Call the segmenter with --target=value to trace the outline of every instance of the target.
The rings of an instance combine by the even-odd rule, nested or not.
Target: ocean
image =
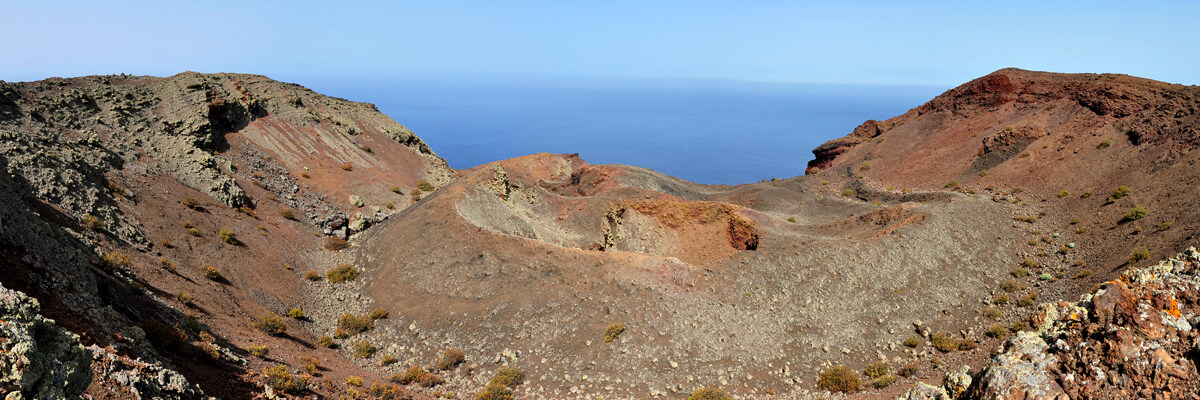
[[[830,85],[686,81],[553,82],[503,81],[458,81],[432,79],[428,80],[399,80],[370,85],[329,82],[311,87],[323,93],[376,104],[380,110],[419,135],[454,168],[464,169],[494,161],[540,152],[576,153],[592,164],[627,164],[648,168],[687,180],[709,184],[739,184],[803,174],[806,163],[813,158],[811,150],[827,140],[843,136],[867,119],[889,119],[925,102],[949,88],[925,86]]]

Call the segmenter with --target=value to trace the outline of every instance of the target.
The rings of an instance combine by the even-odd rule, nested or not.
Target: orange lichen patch
[[[1164,310],[1167,314],[1175,318],[1179,318],[1181,316],[1181,312],[1178,306],[1178,303],[1174,297],[1171,297],[1168,301],[1167,307]]]

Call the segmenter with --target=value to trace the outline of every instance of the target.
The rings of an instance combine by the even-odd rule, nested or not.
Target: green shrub
[[[1085,199],[1091,197],[1093,193],[1091,190],[1088,190],[1084,192],[1080,197]]]
[[[954,188],[959,186],[959,182],[956,181],[956,180],[952,180],[950,181],[944,185],[944,188]]]
[[[425,192],[431,192],[435,190],[435,187],[427,181],[422,179],[416,183],[417,188]]]
[[[890,367],[888,363],[883,361],[878,361],[867,365],[864,370],[862,374],[871,379],[875,379],[888,374]]]
[[[449,370],[466,361],[464,351],[456,349],[445,349],[442,353],[436,364],[437,369],[442,370]]]
[[[327,270],[326,276],[327,280],[332,283],[338,283],[353,280],[358,276],[358,272],[351,264],[343,264],[328,271]]]
[[[705,387],[694,390],[686,400],[732,400],[733,398],[722,389],[710,387]]]
[[[347,377],[344,382],[349,386],[360,387],[363,385],[363,378],[356,376],[352,375]]]
[[[304,391],[308,384],[308,380],[306,376],[297,376],[290,373],[286,365],[281,365],[274,367],[264,368],[263,375],[266,385],[277,391],[287,393],[296,394]]]
[[[257,318],[254,324],[255,327],[272,336],[282,336],[286,334],[287,327],[283,320],[277,315],[272,313],[267,315],[261,316]]]
[[[197,199],[191,197],[187,197],[181,201],[182,204],[191,209],[196,210],[200,209],[200,205]]]
[[[319,360],[314,357],[310,356],[301,356],[300,359],[304,370],[308,373],[313,374],[318,372],[322,368],[320,364]]]
[[[302,309],[300,308],[292,308],[287,312],[288,317],[295,319],[299,319],[304,318],[304,313]]]
[[[390,191],[397,194],[402,194],[403,192],[403,190],[398,186],[392,186],[391,188],[390,186]]]
[[[510,367],[503,367],[498,370],[488,383],[491,384],[495,384],[510,387],[514,387],[523,383],[526,376],[518,369]]]
[[[1037,298],[1037,292],[1032,292],[1018,300],[1017,305],[1023,307],[1027,307],[1031,306],[1036,302]]]
[[[875,380],[872,384],[873,387],[877,389],[882,389],[886,388],[890,386],[896,382],[896,377],[892,375],[884,375]]]
[[[960,341],[947,334],[936,333],[931,336],[931,343],[934,348],[942,352],[951,352],[959,349],[960,345]]]
[[[1112,145],[1112,141],[1108,139],[1103,139],[1102,141],[1097,144],[1096,149],[1104,149],[1108,148]]]
[[[356,356],[360,358],[369,358],[375,354],[378,348],[369,341],[359,341],[354,344],[353,350]]]
[[[604,336],[604,343],[610,343],[616,340],[620,335],[626,329],[624,323],[612,323],[606,328]]]
[[[328,348],[332,348],[336,345],[332,337],[327,335],[323,335],[318,338],[318,344],[324,347]]]
[[[1009,296],[1005,294],[999,294],[1001,295],[997,295],[994,299],[994,303],[998,304],[999,305],[1007,305],[1011,300]]]
[[[260,358],[264,358],[268,354],[269,350],[268,346],[264,345],[250,345],[245,348],[252,355]]]
[[[387,319],[390,313],[385,309],[381,307],[377,307],[369,312],[368,317],[372,320]]]
[[[1128,262],[1131,264],[1141,261],[1149,259],[1150,255],[1149,250],[1145,248],[1141,248],[1133,251],[1128,258]]]
[[[1015,267],[1010,270],[1009,274],[1015,278],[1019,278],[1029,276],[1029,269],[1022,267]]]
[[[215,281],[222,279],[222,275],[214,266],[210,265],[205,265],[202,269],[203,274],[205,278]]]
[[[393,375],[390,379],[395,382],[406,385],[415,383],[425,387],[433,387],[443,382],[443,379],[434,374],[429,372],[418,366],[412,366],[407,371]]]
[[[83,225],[87,228],[91,230],[97,231],[101,230],[105,227],[105,223],[97,217],[90,214],[84,214],[81,218]]]
[[[487,385],[482,391],[477,394],[476,400],[513,400],[514,398],[511,388],[500,385]]]
[[[363,332],[373,328],[373,320],[366,316],[356,316],[349,313],[345,313],[338,319],[339,327],[351,334],[355,334]]]
[[[390,355],[385,355],[381,357],[380,361],[380,365],[381,367],[385,367],[394,364],[398,361],[395,356],[388,354]]]
[[[1006,292],[1010,293],[1024,289],[1019,283],[1014,280],[1008,280],[1003,282],[1001,286],[1002,290]]]
[[[221,229],[219,232],[219,236],[222,241],[228,244],[235,245],[240,244],[233,231],[226,229]]]
[[[992,326],[987,330],[986,335],[993,338],[1002,339],[1008,334],[1008,330],[1005,326],[997,324]]]
[[[903,345],[907,347],[914,348],[918,347],[922,342],[922,340],[916,337],[912,337],[910,336],[903,341]]]
[[[1061,191],[1060,191],[1057,196],[1060,198],[1066,197],[1070,195],[1069,191],[1065,190]]]
[[[193,297],[189,293],[180,291],[182,292],[177,293],[176,297],[179,302],[186,306],[190,307],[193,303],[192,304]]]
[[[989,307],[984,309],[983,313],[985,317],[995,320],[1003,317],[1003,312],[995,307]]]
[[[857,392],[861,387],[861,381],[858,375],[852,370],[843,365],[839,365],[822,371],[818,379],[817,385],[821,389],[833,392],[850,393]]]
[[[1106,203],[1110,204],[1118,200],[1131,194],[1131,189],[1126,186],[1118,186],[1111,195],[1107,198]]]
[[[105,271],[114,272],[120,269],[130,267],[132,263],[131,259],[123,254],[116,252],[110,252],[101,256],[99,264]]]
[[[1121,222],[1134,221],[1140,219],[1146,215],[1149,211],[1144,207],[1139,205],[1130,209],[1127,213],[1122,219]]]

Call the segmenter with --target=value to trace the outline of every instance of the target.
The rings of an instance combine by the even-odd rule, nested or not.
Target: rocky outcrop
[[[54,321],[41,317],[38,301],[20,292],[0,287],[0,350],[0,391],[9,392],[6,400],[27,399],[59,399],[78,398],[92,380],[90,365],[92,356],[81,344],[78,336],[56,325]]]
[[[108,389],[136,399],[151,399],[184,400],[208,398],[201,389],[193,385],[182,375],[157,363],[149,363],[118,355],[112,351],[94,345],[88,348],[94,361],[92,366],[98,379],[102,379]]]
[[[1016,337],[1007,343],[1005,351],[993,358],[981,376],[978,385],[971,397],[983,400],[1002,399],[1063,399],[1067,398],[1062,389],[1057,383],[1051,370],[1057,366],[1058,358],[1047,352],[1048,346],[1042,338],[1033,332],[1019,332]]]

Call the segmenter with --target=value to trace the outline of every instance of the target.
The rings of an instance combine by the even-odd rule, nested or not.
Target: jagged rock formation
[[[5,392],[7,400],[32,399],[77,399],[91,381],[90,355],[80,343],[79,337],[40,315],[41,310],[38,302],[22,293],[0,286],[0,361],[0,391]]]

